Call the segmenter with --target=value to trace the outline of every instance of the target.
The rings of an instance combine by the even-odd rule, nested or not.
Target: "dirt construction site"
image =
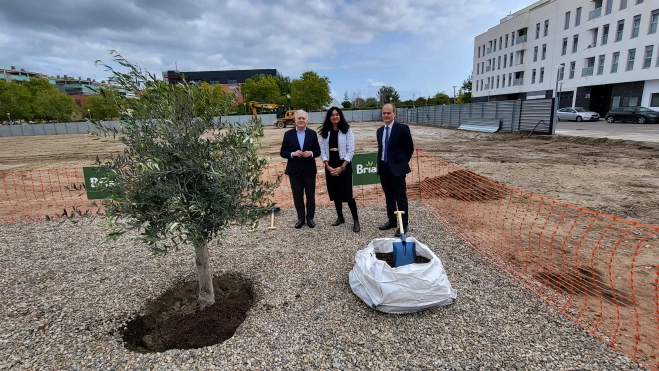
[[[437,317],[450,321],[465,319],[457,313],[473,304],[475,298],[492,298],[513,305],[501,313],[519,313],[518,299],[500,300],[494,288],[488,295],[481,281],[472,279],[480,268],[487,269],[485,282],[500,274],[513,279],[520,284],[506,291],[506,297],[515,290],[525,288],[560,313],[599,338],[601,345],[615,347],[648,368],[659,369],[658,333],[659,279],[659,143],[569,135],[532,135],[517,133],[488,134],[410,123],[416,151],[408,178],[408,195],[412,201],[410,233],[421,240],[431,241],[455,278],[463,303]],[[55,223],[4,224],[6,244],[22,246],[22,226],[56,230],[87,221],[69,212],[73,210],[94,220],[101,210],[88,214],[80,208],[89,202],[79,185],[82,167],[92,166],[95,158],[123,152],[122,144],[114,139],[81,134],[0,138],[0,183],[5,187],[0,206],[6,221],[18,220],[31,210],[38,220],[57,218]],[[317,273],[334,277],[329,291],[314,290],[321,297],[329,292],[351,301],[344,275],[354,263],[355,246],[363,246],[369,239],[385,236],[375,227],[383,215],[384,202],[378,185],[357,188],[362,228],[359,234],[341,235],[329,223],[335,212],[327,207],[315,217],[319,223],[312,233],[307,227],[300,232],[341,246],[342,254],[328,254],[342,262],[330,261]],[[246,234],[237,226],[230,231],[249,243],[249,255],[239,245],[229,244],[221,253],[233,252],[240,263],[263,253],[271,261],[274,251],[291,252],[290,246],[267,243],[262,251],[258,241],[275,241],[285,235],[297,248],[309,241],[290,231],[293,212],[286,176],[272,198],[282,209],[277,235]],[[267,126],[259,153],[272,164],[263,175],[282,174],[285,160],[278,155],[285,130]],[[353,123],[357,153],[377,152],[376,131],[380,122]],[[562,334],[537,349],[546,355],[545,347],[558,342],[563,344],[555,354],[576,349],[577,342]],[[275,276],[287,278],[308,272],[298,265],[307,263],[293,259],[289,271],[278,266]],[[528,361],[542,369],[584,369],[582,363],[542,364]],[[328,205],[323,172],[318,175],[317,204]],[[610,369],[593,366],[604,354],[602,347],[585,361],[590,369]],[[261,303],[282,298],[271,292],[259,295]],[[497,305],[488,304],[468,315],[481,315]],[[312,261],[326,261],[325,249],[310,249],[320,255]],[[523,336],[493,342],[499,347]],[[505,319],[505,326],[528,322]],[[428,344],[437,344],[436,334],[428,337]],[[257,282],[270,282],[273,278],[255,277]],[[467,329],[474,329],[471,319],[464,323]],[[527,313],[545,313],[540,310],[526,308]],[[529,330],[531,338],[544,330]],[[50,250],[27,249],[39,254]],[[509,360],[520,361],[516,352]],[[455,335],[450,341],[468,338]],[[442,351],[431,346],[433,355]],[[24,252],[10,247],[7,252]],[[100,243],[89,248],[101,249]],[[523,343],[512,348],[523,349]]]
[[[531,136],[513,133],[487,134],[412,124],[411,128],[415,147],[498,183],[552,199],[599,212],[652,225],[659,225],[659,147],[658,143],[569,136]],[[95,157],[122,152],[122,146],[117,140],[87,135],[44,136],[0,138],[0,171],[90,167]],[[377,152],[375,132],[379,123],[352,123],[356,139],[356,153]],[[285,162],[278,154],[285,129],[266,127],[261,152],[272,164]],[[319,125],[309,125],[315,129]]]

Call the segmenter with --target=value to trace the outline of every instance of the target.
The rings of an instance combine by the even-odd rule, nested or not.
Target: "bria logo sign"
[[[357,174],[363,174],[367,173],[368,174],[373,174],[377,173],[377,168],[373,165],[375,165],[372,161],[368,161],[365,165],[359,164],[356,165],[356,170]]]

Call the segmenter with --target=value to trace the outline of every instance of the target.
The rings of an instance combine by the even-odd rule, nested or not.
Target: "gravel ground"
[[[441,258],[453,287],[458,290],[458,300],[451,306],[408,315],[386,315],[367,308],[351,291],[347,280],[356,252],[374,238],[392,236],[392,231],[379,232],[377,225],[384,221],[384,206],[359,207],[363,231],[353,234],[346,206],[347,225],[331,227],[335,215],[332,208],[319,208],[316,229],[293,230],[294,210],[282,210],[276,217],[277,230],[268,232],[264,221],[257,232],[247,233],[246,228],[232,227],[211,248],[212,265],[217,273],[237,271],[254,279],[257,299],[248,317],[233,337],[222,344],[199,349],[148,354],[129,352],[111,332],[136,314],[149,298],[156,297],[179,279],[195,279],[192,248],[159,257],[153,256],[147,249],[127,240],[105,243],[103,231],[95,226],[95,220],[86,219],[76,222],[35,222],[0,225],[0,369],[270,369],[405,369],[464,369],[613,370],[640,369],[639,365],[568,320],[496,268],[442,227],[419,203],[411,203],[410,234],[429,246]]]

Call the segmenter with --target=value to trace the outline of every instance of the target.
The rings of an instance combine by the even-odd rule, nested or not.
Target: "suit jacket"
[[[317,133],[307,127],[305,130],[305,138],[303,148],[300,147],[296,133],[297,129],[290,130],[285,133],[282,144],[280,153],[281,157],[288,159],[285,174],[293,176],[298,176],[305,175],[309,176],[317,173],[315,158],[320,156],[320,148],[318,140]],[[291,153],[292,153],[298,150],[313,152],[313,156],[308,158],[300,157],[291,157]]]
[[[389,135],[388,163],[394,175],[399,176],[404,175],[411,172],[409,164],[414,151],[414,146],[409,126],[396,122],[394,122]],[[384,133],[384,126],[377,128],[378,154],[378,165],[382,158],[382,145]],[[381,172],[378,166],[378,174]]]

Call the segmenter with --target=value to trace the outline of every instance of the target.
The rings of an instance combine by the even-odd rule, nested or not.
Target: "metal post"
[[[453,86],[454,92],[453,103],[455,106],[456,102],[456,94],[455,90],[457,86]]]

